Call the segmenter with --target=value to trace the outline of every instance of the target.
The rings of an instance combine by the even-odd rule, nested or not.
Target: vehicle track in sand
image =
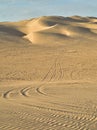
[[[10,88],[10,90],[3,93],[2,96],[4,99],[8,99],[10,100],[6,100],[10,107],[10,110],[7,110],[6,107],[2,109],[6,109],[5,114],[9,115],[10,116],[6,117],[5,122],[0,122],[0,129],[5,130],[28,130],[26,129],[33,130],[50,130],[48,129],[57,130],[82,130],[92,130],[92,129],[96,130],[97,122],[97,110],[96,103],[86,104],[81,104],[77,106],[73,101],[71,105],[62,103],[61,102],[61,97],[60,99],[58,95],[56,95],[56,98],[58,98],[57,103],[53,95],[47,92],[51,92],[47,89],[45,92],[41,87],[45,87],[48,88],[49,88],[49,83],[47,84],[43,84],[39,83],[41,84],[30,84],[23,87],[23,86],[13,89]],[[35,98],[36,102],[33,102],[32,98]],[[68,83],[68,85],[71,85],[73,83]],[[14,124],[12,123],[13,121],[14,119]],[[55,87],[56,91],[58,90]],[[20,98],[20,97],[24,97],[25,98]],[[8,122],[8,124],[4,123],[7,122]],[[44,103],[44,99],[45,97],[45,101]],[[60,89],[62,89],[61,86]],[[39,90],[36,89],[39,88]],[[65,95],[64,98],[65,100]],[[52,102],[47,102],[50,101]],[[17,120],[18,117],[18,122]],[[17,98],[18,96],[18,100]],[[21,125],[22,123],[22,127]]]

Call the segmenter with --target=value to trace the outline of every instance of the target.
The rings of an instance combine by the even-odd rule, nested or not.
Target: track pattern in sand
[[[0,101],[3,97],[4,103],[3,101],[4,108],[0,108],[3,111],[5,111],[4,115],[8,114],[8,118],[4,117],[5,122],[1,122],[0,124],[0,128],[3,130],[9,129],[10,130],[16,129],[25,130],[29,129],[34,130],[40,129],[39,130],[45,129],[49,130],[50,129],[55,130],[53,129],[59,130],[57,129],[65,130],[63,129],[69,130],[67,129],[80,130],[86,129],[89,130],[96,129],[97,123],[97,104],[93,102],[90,105],[90,101],[88,104],[88,100],[85,104],[84,100],[88,95],[87,101],[91,95],[90,96],[90,92],[87,91],[85,97],[78,96],[77,94],[80,94],[81,89],[83,94],[85,90],[82,90],[83,86],[87,86],[89,84],[85,83],[82,84],[78,83],[71,84],[69,83],[62,83],[64,84],[58,83],[45,83],[41,85],[41,83],[35,84],[32,83],[30,86],[28,83],[27,87],[21,86],[23,85],[18,86],[14,86],[16,87],[15,89],[11,89],[9,86],[10,90],[2,92]],[[72,88],[72,96],[67,92],[71,90]],[[10,110],[7,109],[7,106],[10,106]],[[80,88],[77,88],[78,84],[80,84]],[[70,87],[75,86],[75,89]],[[14,123],[10,124],[12,123],[14,119]],[[58,89],[59,90],[61,91],[59,93]],[[97,94],[95,93],[94,97]],[[6,125],[5,121],[6,122],[8,123]],[[87,89],[91,89],[91,86],[90,88]]]

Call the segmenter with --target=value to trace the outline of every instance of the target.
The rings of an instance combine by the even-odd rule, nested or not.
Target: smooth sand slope
[[[74,16],[70,17],[48,16],[44,16],[39,18],[35,18],[28,20],[16,22],[4,22],[0,23],[0,130],[97,130],[97,18],[91,17],[86,17]]]

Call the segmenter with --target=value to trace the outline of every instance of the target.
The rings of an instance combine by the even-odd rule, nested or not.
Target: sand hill
[[[1,22],[0,25],[0,130],[97,130],[97,18],[93,17],[89,17],[73,16],[69,17],[55,16],[42,16],[44,17],[34,18],[29,20],[25,20],[17,22]]]

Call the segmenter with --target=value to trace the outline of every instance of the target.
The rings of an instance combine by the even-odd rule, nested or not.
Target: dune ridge
[[[53,16],[42,16],[44,17],[35,18],[30,20],[17,22],[11,23],[7,23],[8,25],[6,26],[6,24],[4,25],[1,25],[1,30],[3,31],[4,31],[4,27],[5,25],[5,30],[10,30],[10,31],[9,33],[14,34],[14,32],[17,33],[18,37],[20,35],[25,38],[32,42],[32,44],[49,44],[53,41],[63,42],[63,44],[68,37],[73,39],[81,37],[89,37],[90,35],[94,38],[95,38],[97,33],[96,34],[96,29],[93,29],[97,27],[95,24],[95,23],[97,20],[97,18],[84,17],[76,16],[69,17]],[[11,24],[11,30],[10,28],[10,24]],[[13,27],[13,31],[11,31],[12,30]],[[45,39],[46,37],[46,41]],[[3,30],[2,29],[3,27]],[[59,39],[61,40],[58,40]]]
[[[97,18],[86,17],[76,16],[69,17],[55,16],[41,16],[43,17],[36,18],[30,19],[32,20],[27,20],[18,22],[10,23],[4,23],[4,25],[1,24],[0,26],[1,31],[4,32],[4,27],[5,29],[6,33],[7,32],[6,30],[10,30],[9,34],[21,36],[22,38],[26,38],[27,39],[34,44],[50,44],[53,40],[56,41],[58,40],[59,43],[65,43],[65,40],[73,38],[71,39],[73,40],[79,38],[91,37],[94,38],[96,37],[97,31],[96,32],[97,26],[96,27],[95,23],[97,20]],[[11,27],[10,25],[11,23]],[[13,27],[13,31],[12,29]]]
[[[72,17],[70,18],[68,19],[67,19],[63,17],[41,17],[38,19],[34,20],[34,23],[33,20],[31,21],[27,24],[28,30],[29,33],[24,37],[27,38],[33,43],[36,43],[43,44],[47,41],[44,40],[46,36],[46,40],[50,43],[49,44],[54,40],[55,41],[57,41],[56,37],[58,37],[58,42],[64,42],[67,37],[71,38],[84,37],[88,35],[91,35],[92,37],[96,37],[95,32],[92,31],[91,28],[89,28],[82,26],[74,24],[73,26],[72,21],[70,24],[70,19],[72,18],[73,21],[73,22],[77,22],[76,21],[80,23],[81,22],[91,22],[91,21],[89,18],[76,17]],[[69,23],[67,22],[68,20],[69,22]],[[92,23],[93,21],[92,19]]]

